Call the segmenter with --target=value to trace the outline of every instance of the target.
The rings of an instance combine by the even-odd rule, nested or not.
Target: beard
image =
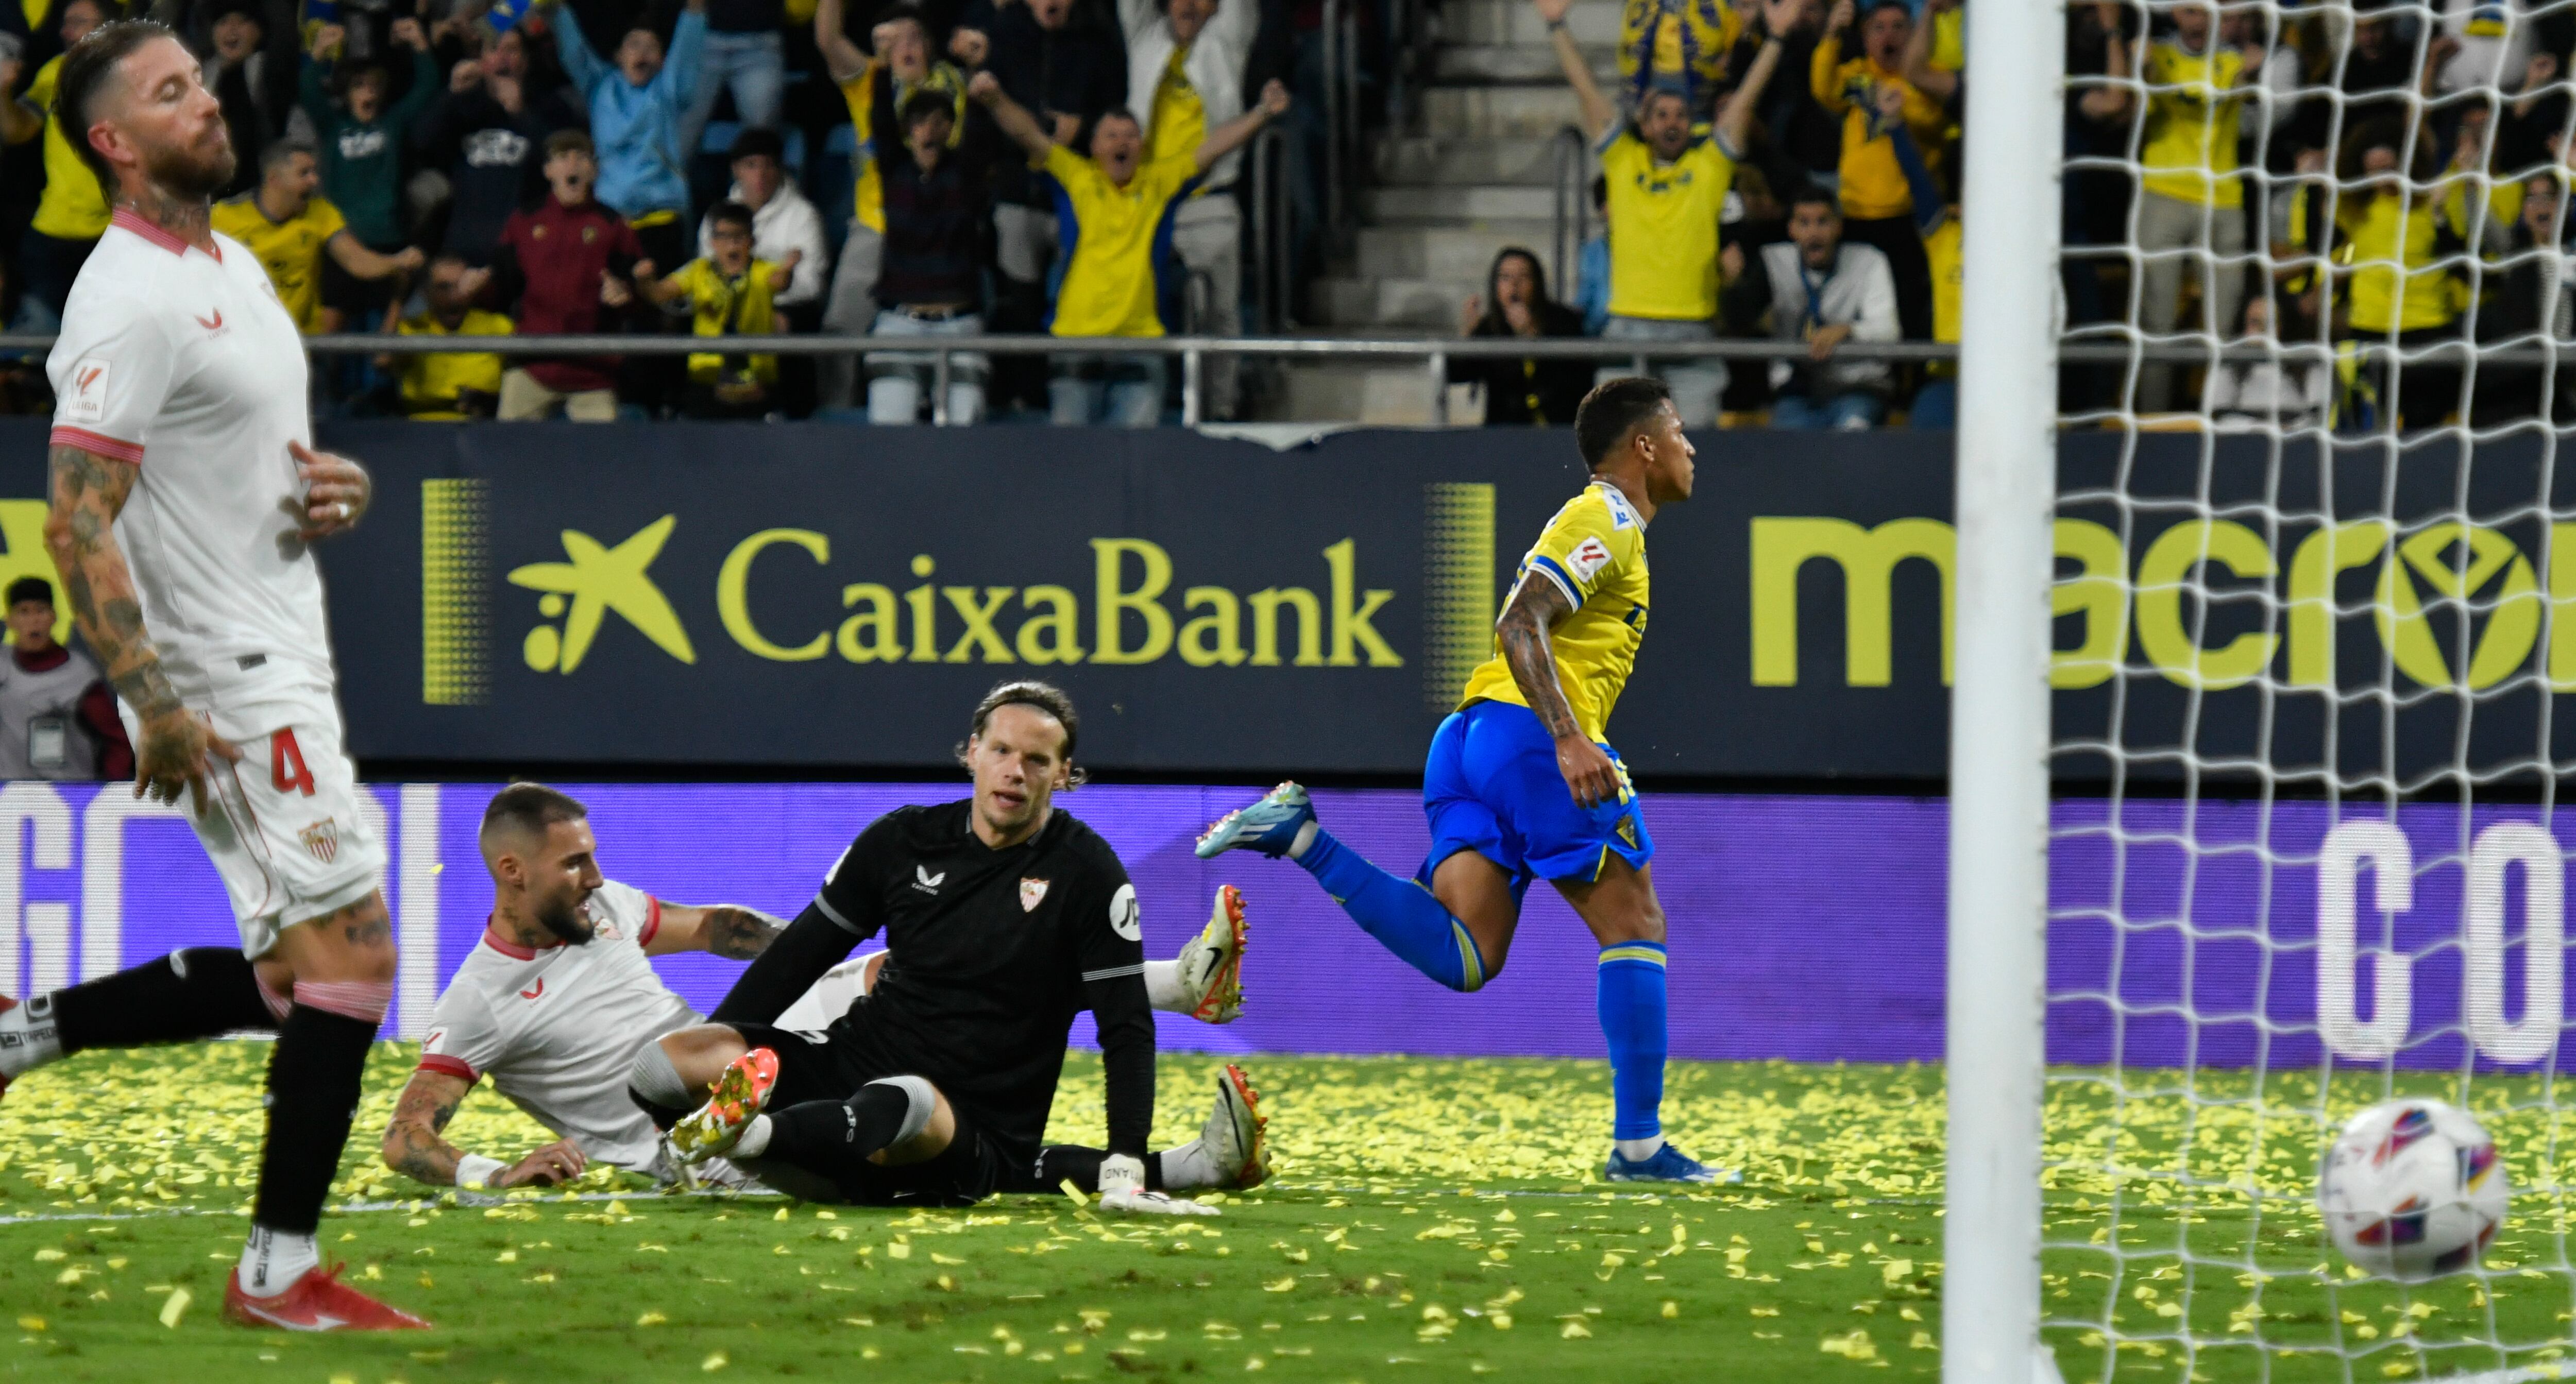
[[[568,945],[581,946],[594,940],[595,928],[581,902],[558,898],[541,904],[535,911],[536,921],[552,935]]]
[[[151,150],[144,169],[150,180],[172,197],[185,201],[201,201],[209,199],[231,181],[237,168],[236,156],[228,138],[211,153],[202,153],[187,145],[172,145]]]

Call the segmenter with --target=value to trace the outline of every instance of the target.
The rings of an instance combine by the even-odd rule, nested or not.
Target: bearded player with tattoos
[[[182,804],[227,889],[240,929],[241,949],[197,948],[0,1009],[0,1083],[74,1051],[198,1040],[241,1029],[274,1029],[264,1142],[247,1246],[226,1285],[224,1316],[240,1325],[310,1331],[420,1328],[428,1323],[365,1296],[320,1265],[314,1234],[358,1103],[363,1066],[391,996],[397,955],[379,882],[385,851],[364,814],[344,748],[322,581],[311,546],[362,521],[371,485],[358,464],[312,449],[304,344],[256,256],[209,226],[210,198],[233,174],[236,152],[195,57],[161,24],[128,20],[100,26],[63,57],[55,116],[114,204],[111,224],[76,280],[47,369],[57,395],[45,538],[81,632],[116,690],[137,756],[136,794]]]
[[[671,1184],[742,1185],[746,1177],[719,1158],[684,1167],[625,1087],[637,1051],[666,1034],[697,1025],[702,1018],[661,980],[647,958],[696,950],[743,962],[762,956],[785,923],[735,904],[696,908],[667,902],[603,875],[584,804],[552,787],[523,781],[500,791],[487,808],[477,840],[494,886],[494,907],[484,937],[459,966],[434,1009],[419,1066],[401,1094],[381,1146],[385,1165],[430,1185],[491,1189],[552,1186],[580,1177],[595,1159]],[[1172,960],[1145,962],[1144,981],[1149,1005],[1221,1025],[1240,1015],[1244,921],[1240,897],[1227,890],[1211,923]],[[1177,1185],[1250,1186],[1267,1173],[1258,1106],[1247,1084],[1221,1082],[1217,1106],[1199,1140],[1158,1156]],[[474,1085],[487,1076],[507,1098],[562,1138],[509,1163],[450,1144],[444,1130]],[[891,956],[879,950],[827,969],[779,1018],[782,1028],[819,1033],[867,998]],[[1042,1176],[1004,1190],[1052,1192],[1063,1177],[1089,1181],[1082,1149],[1042,1152]]]

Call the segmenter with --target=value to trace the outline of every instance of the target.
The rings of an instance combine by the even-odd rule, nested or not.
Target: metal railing
[[[1345,247],[1354,224],[1352,209],[1345,188],[1351,181],[1346,174],[1362,156],[1361,76],[1355,0],[1323,0],[1320,33],[1325,115],[1325,230],[1330,245],[1336,252]]]
[[[1563,301],[1571,301],[1576,270],[1582,247],[1589,239],[1589,143],[1579,127],[1567,123],[1551,137],[1550,152],[1553,205],[1553,293]]]
[[[1646,375],[1655,363],[1689,360],[1806,361],[1806,344],[1772,337],[1641,343],[1588,337],[1370,339],[1274,337],[1052,337],[1032,334],[885,338],[822,334],[704,337],[676,335],[429,336],[352,333],[305,338],[307,352],[323,355],[494,355],[512,359],[587,356],[670,356],[694,354],[812,356],[884,354],[934,358],[934,420],[943,424],[953,356],[964,354],[1089,358],[1178,357],[1182,364],[1184,426],[1202,422],[1199,385],[1207,356],[1220,355],[1277,359],[1420,362],[1430,386],[1434,421],[1445,425],[1448,364],[1461,359],[1574,359],[1624,365]],[[2504,346],[2452,340],[2401,347],[2387,341],[2188,343],[2107,340],[2095,332],[2087,339],[2059,341],[2061,363],[2114,365],[2255,363],[2330,364],[2349,351],[2368,364],[2563,367],[2576,377],[2576,340],[2526,339]],[[1845,341],[1834,354],[1838,360],[1898,363],[1955,362],[1960,355],[1951,343]],[[0,355],[46,351],[55,343],[52,335],[0,335]]]
[[[1274,334],[1291,330],[1295,321],[1294,212],[1289,182],[1293,169],[1287,128],[1270,123],[1256,135],[1248,151],[1250,189],[1245,261],[1254,277],[1255,333]]]

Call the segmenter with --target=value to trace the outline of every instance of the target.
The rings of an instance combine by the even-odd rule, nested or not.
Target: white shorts
[[[380,888],[387,860],[382,840],[361,806],[352,762],[345,754],[337,710],[287,702],[213,714],[214,729],[242,751],[239,763],[217,764],[210,778],[206,813],[189,812],[189,821],[226,885],[246,956],[256,958],[273,949],[283,928],[351,906]],[[132,712],[119,703],[131,739],[141,745],[140,726]]]

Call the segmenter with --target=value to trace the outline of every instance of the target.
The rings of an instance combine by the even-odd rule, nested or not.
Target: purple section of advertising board
[[[1938,1060],[1943,1009],[1944,803],[1932,798],[1664,795],[1647,799],[1671,955],[1671,1052],[1677,1059]],[[2052,857],[2049,1055],[2054,1062],[2297,1067],[2320,1061],[2316,857],[2334,819],[2323,803],[2135,802],[2062,802]],[[1223,1029],[1160,1015],[1166,1045],[1211,1051],[1600,1056],[1591,936],[1550,888],[1534,887],[1506,968],[1477,995],[1456,995],[1419,976],[1358,929],[1295,864],[1239,854],[1201,863],[1189,848],[1202,824],[1251,796],[1246,790],[1096,785],[1059,800],[1117,848],[1139,887],[1149,956],[1169,957],[1201,924],[1220,881],[1244,888],[1252,916],[1245,1018]],[[0,994],[47,988],[186,946],[236,944],[221,885],[183,822],[123,806],[124,788],[17,783],[0,792],[0,906],[18,925],[0,953]],[[792,917],[860,827],[894,806],[956,797],[950,785],[625,785],[569,785],[589,805],[606,872],[673,902],[737,902]],[[481,936],[492,895],[474,845],[487,785],[386,785],[373,788],[391,843],[387,888],[407,957],[392,1033],[425,1033],[429,999]],[[2499,823],[2537,820],[2534,810],[2421,807],[2399,816],[2414,868],[2412,907],[2381,914],[2371,866],[2358,871],[2357,944],[2410,957],[2411,997],[2399,1062],[2451,1067],[2465,1060],[2463,897],[2469,843]],[[1415,794],[1396,790],[1319,793],[1321,817],[1345,843],[1402,876],[1418,868],[1428,838]],[[2506,871],[2501,1023],[2525,1021],[2525,872]],[[659,962],[674,988],[703,1011],[717,1004],[740,966],[684,955]],[[2355,965],[2357,1022],[2383,1017],[2367,957]]]

